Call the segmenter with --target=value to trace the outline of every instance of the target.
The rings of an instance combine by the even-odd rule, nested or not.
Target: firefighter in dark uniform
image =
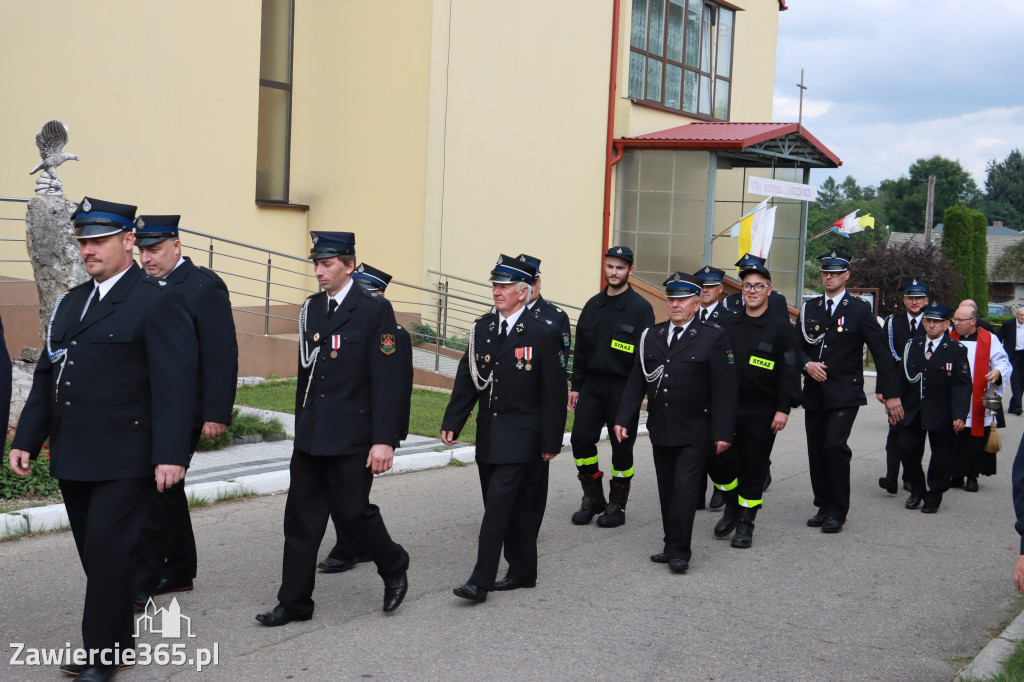
[[[373,475],[390,470],[404,412],[395,399],[402,396],[403,366],[398,354],[395,318],[390,303],[355,284],[355,238],[352,232],[311,232],[313,246],[310,255],[322,291],[307,298],[300,313],[299,367],[295,411],[295,441],[290,467],[290,485],[284,513],[284,561],[277,607],[256,617],[264,626],[278,626],[312,617],[317,554],[331,513],[350,535],[358,539],[376,565],[384,584],[383,610],[389,613],[398,607],[407,593],[408,552],[392,540],[376,505],[366,504]]]
[[[525,262],[502,254],[490,275],[495,310],[474,321],[467,352],[460,361],[451,398],[441,425],[441,440],[447,445],[453,445],[477,402],[476,460],[484,499],[484,514],[481,525],[476,564],[468,582],[452,590],[456,596],[478,603],[485,601],[489,592],[535,587],[537,576],[537,537],[530,501],[535,497],[529,486],[536,461],[550,461],[560,452],[566,417],[567,387],[561,361],[561,338],[555,329],[525,311],[535,270]],[[509,566],[505,579],[495,581],[503,545]]]
[[[581,508],[571,516],[576,525],[587,525],[595,515],[600,514],[597,523],[603,527],[615,527],[625,523],[625,510],[634,471],[633,450],[639,416],[626,425],[629,437],[622,441],[615,437],[613,429],[623,390],[633,366],[636,346],[644,329],[655,323],[652,306],[628,284],[628,278],[634,271],[632,250],[625,246],[612,246],[605,255],[604,272],[607,287],[587,301],[578,319],[568,409],[575,413],[571,437],[572,450],[583,492]],[[604,426],[608,428],[612,451],[612,460],[609,499],[606,503],[596,445]]]
[[[903,288],[903,300],[906,312],[890,315],[882,326],[888,342],[889,355],[895,363],[898,377],[902,372],[902,355],[908,341],[925,335],[922,310],[928,304],[929,287],[923,282],[915,278]],[[900,431],[908,420],[904,419],[902,422],[890,425],[886,442],[886,475],[878,480],[880,487],[892,495],[897,493],[901,458],[900,451]],[[880,392],[876,391],[876,398],[881,402],[885,402]],[[909,489],[909,483],[904,479],[904,486]]]
[[[884,359],[890,356],[885,337],[868,303],[846,292],[845,284],[849,276],[850,255],[833,251],[818,257],[825,294],[804,303],[797,321],[801,365],[805,375],[803,397],[810,474],[817,513],[806,522],[808,526],[821,528],[823,533],[837,533],[841,531],[849,510],[851,449],[847,444],[859,407],[865,404],[862,350],[866,344],[875,362],[878,374],[877,390],[883,395],[890,424],[900,420],[903,415],[894,365]]]
[[[123,657],[114,661],[115,653],[133,649],[132,556],[155,490],[164,491],[182,480],[191,450],[190,435],[198,367],[195,337],[185,303],[178,288],[146,275],[132,260],[134,207],[85,197],[72,216],[81,255],[91,279],[67,292],[55,303],[46,335],[45,349],[35,369],[34,380],[10,452],[10,467],[15,474],[28,475],[30,458],[36,457],[45,440],[49,437],[51,474],[58,480],[87,582],[82,630],[84,648],[91,651],[109,650],[105,662],[97,656],[83,665],[67,665],[64,670],[85,680],[108,680],[116,674]]]
[[[725,273],[723,270],[706,265],[693,274],[702,285],[698,317],[702,324],[721,324],[724,320],[733,317],[736,313],[727,309],[720,301]],[[721,491],[715,487],[710,501],[706,506],[711,509],[718,509],[724,505],[725,499]],[[702,480],[698,509],[704,508],[704,500],[706,496],[708,477]]]
[[[563,368],[567,370],[571,347],[572,334],[569,317],[562,309],[545,300],[541,294],[542,280],[541,281],[540,259],[526,254],[520,254],[516,259],[532,266],[536,272],[531,288],[531,297],[526,306],[528,312],[545,324],[554,327],[560,334],[561,352],[560,357]],[[535,531],[538,537],[546,509],[548,490],[550,463],[544,459],[534,463],[534,470],[530,473],[528,485],[534,496],[531,501],[532,515],[532,525]]]
[[[785,295],[773,290],[768,301],[768,311],[781,320],[791,324],[789,310]],[[737,312],[745,305],[744,298],[740,292],[728,296],[723,302],[725,307],[732,311]],[[734,265],[740,270],[755,263],[766,267],[766,259],[746,253]]]
[[[237,381],[238,354],[235,330],[227,288],[221,278],[208,268],[194,265],[189,258],[182,256],[178,228],[180,215],[142,215],[135,222],[135,241],[143,267],[150,276],[162,279],[179,290],[186,301],[198,343],[199,373],[190,438],[193,452],[201,434],[212,440],[223,434],[231,419]],[[132,601],[138,609],[144,609],[150,596],[192,589],[197,570],[197,556],[184,479],[163,493],[155,495],[136,553],[137,567]]]
[[[951,312],[944,306],[932,303],[923,309],[923,324],[927,334],[912,338],[905,345],[899,370],[904,416],[899,434],[899,448],[904,468],[904,475],[912,490],[905,504],[907,509],[916,509],[923,501],[922,513],[937,513],[944,492],[949,489],[955,446],[954,435],[963,430],[971,405],[972,382],[966,348],[950,338],[947,332]],[[926,435],[930,445],[931,456],[926,480],[922,465]]]
[[[339,515],[331,513],[336,535],[336,543],[326,559],[318,564],[318,568],[325,573],[334,573],[343,572],[355,567],[359,563],[371,560],[356,538],[352,537],[338,521]],[[397,358],[403,373],[396,405],[402,412],[401,424],[398,435],[399,442],[405,440],[408,435],[413,379],[412,349],[411,338],[408,331],[400,325],[396,324]],[[392,279],[391,275],[366,263],[359,263],[351,277],[361,286],[373,295],[384,297],[386,289]],[[367,494],[371,491],[368,485]]]
[[[641,404],[646,394],[648,415],[647,427],[653,450],[664,532],[664,550],[650,557],[655,563],[668,563],[671,572],[682,573],[689,569],[692,530],[701,480],[708,471],[716,483],[726,483],[728,474],[721,456],[731,445],[736,421],[737,383],[733,354],[726,333],[719,326],[701,324],[695,315],[699,306],[700,283],[692,275],[676,272],[665,283],[669,320],[649,328],[642,333],[637,358],[624,391],[614,429],[620,440],[636,434],[628,431],[628,424],[635,424]]]
[[[769,270],[754,262],[739,272],[746,304],[740,313],[722,322],[735,356],[739,387],[736,433],[731,446],[722,456],[729,466],[726,483],[716,485],[726,498],[725,512],[713,531],[716,537],[726,537],[736,528],[731,545],[736,548],[751,547],[755,518],[762,505],[763,490],[775,437],[786,426],[791,409],[799,404],[801,396],[800,371],[797,362],[796,341],[792,327],[768,311],[767,303],[772,290]]]

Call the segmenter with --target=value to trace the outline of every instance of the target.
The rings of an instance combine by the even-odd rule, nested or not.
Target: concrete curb
[[[1024,610],[1004,630],[1000,635],[990,641],[978,655],[963,669],[954,677],[954,682],[963,682],[990,679],[1000,674],[1003,670],[1003,663],[1013,652],[1018,642],[1024,639]]]

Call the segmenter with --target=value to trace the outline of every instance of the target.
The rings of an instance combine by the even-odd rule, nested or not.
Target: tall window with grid
[[[292,60],[294,0],[262,0],[260,73],[256,187],[256,200],[260,202],[289,203],[290,130],[292,93]]]

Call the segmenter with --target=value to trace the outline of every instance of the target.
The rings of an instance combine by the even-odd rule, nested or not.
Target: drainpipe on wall
[[[620,8],[620,0],[613,0],[613,19],[611,49],[611,57],[607,124],[606,157],[603,214],[600,288],[604,287],[603,257],[609,247],[609,240],[612,167],[620,161],[623,155],[623,149],[621,145],[615,145],[613,141],[617,84],[618,43]]]

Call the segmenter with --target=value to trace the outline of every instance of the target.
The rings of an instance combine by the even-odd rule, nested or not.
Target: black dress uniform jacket
[[[222,279],[210,269],[194,265],[187,256],[183,263],[166,276],[165,281],[174,286],[183,294],[189,310],[199,346],[200,382],[197,386],[197,398],[193,423],[193,428],[201,428],[204,422],[230,424],[237,382],[238,350],[228,291]]]
[[[654,312],[649,302],[627,284],[627,290],[617,296],[607,296],[607,288],[587,301],[577,323],[577,334],[571,379],[572,391],[580,391],[587,376],[600,375],[626,380],[632,370],[636,348],[643,330],[654,324]]]
[[[310,353],[319,347],[315,362],[308,369],[299,362],[295,412],[295,449],[315,456],[366,455],[374,443],[398,447],[404,411],[397,403],[404,393],[402,386],[404,372],[396,336],[397,325],[390,303],[383,297],[374,295],[354,283],[333,315],[328,319],[328,295],[322,292],[309,297],[304,331],[300,341]]]
[[[94,285],[92,279],[70,290],[60,303],[51,327],[51,352],[68,349],[64,361],[51,362],[45,351],[36,366],[33,384],[12,447],[25,450],[35,457],[46,438],[50,438],[51,472],[56,478],[77,481],[98,481],[153,477],[155,464],[187,465],[191,452],[191,432],[197,370],[197,354],[194,333],[184,301],[174,287],[164,286],[162,281],[145,275],[134,262],[120,279],[80,323],[79,319]]]
[[[919,414],[922,431],[952,431],[952,422],[957,419],[966,419],[971,408],[972,382],[966,348],[945,334],[936,343],[931,358],[925,359],[925,353],[928,341],[926,337],[912,339],[905,347],[904,358],[898,377],[903,387],[902,400],[904,412],[903,424],[910,424]],[[920,382],[911,382],[908,377],[915,378],[921,374]]]
[[[726,320],[732,318],[742,311],[733,311],[726,308],[724,304],[719,303],[707,317],[705,324],[710,323],[721,325]],[[699,308],[695,317],[699,320],[701,318],[704,308]]]
[[[778,292],[773,290],[769,296],[768,301],[768,312],[788,324],[790,323],[789,310],[785,296]],[[736,293],[728,296],[723,302],[726,308],[734,312],[740,312],[745,306],[741,293]]]
[[[476,441],[476,457],[479,462],[489,464],[527,463],[541,460],[541,453],[558,453],[561,449],[567,410],[567,387],[560,359],[561,340],[557,330],[523,311],[502,344],[499,340],[499,314],[490,312],[475,321],[475,357],[471,360],[468,349],[459,364],[450,401],[440,430],[451,431],[458,437],[475,404],[479,400]],[[478,393],[468,366],[471,361],[476,361],[482,381],[493,375],[493,385]],[[517,348],[532,348],[530,360],[517,358]]]
[[[2,320],[0,318],[0,350],[4,354],[0,360],[0,425],[7,430],[10,414],[10,404],[12,392],[12,378],[13,372],[9,355],[5,341]]]
[[[809,361],[826,363],[827,379],[822,383],[809,378],[804,383],[804,407],[809,410],[834,410],[846,407],[857,407],[867,404],[864,389],[862,351],[865,343],[874,359],[878,374],[877,391],[887,398],[900,396],[894,364],[886,359],[891,358],[886,339],[868,303],[846,292],[829,320],[824,295],[806,302],[797,321],[797,334],[804,330],[799,340],[801,368]],[[823,337],[822,343],[809,343],[803,335],[815,342]]]
[[[408,331],[400,325],[396,325],[397,349],[398,360],[401,366],[402,376],[398,405],[400,410],[399,429],[398,437],[400,441],[405,439],[408,435],[409,430],[411,407],[411,398],[414,378],[411,337]]]
[[[546,323],[557,327],[561,334],[561,355],[563,367],[567,367],[570,353],[572,333],[570,321],[567,314],[560,308],[546,301],[543,296],[539,296],[529,311],[535,318],[551,321]]]
[[[734,357],[727,335],[721,327],[709,324],[701,325],[696,316],[679,339],[668,346],[667,340],[672,322],[667,321],[651,327],[644,341],[642,367],[639,353],[626,385],[615,424],[628,425],[636,414],[646,393],[648,415],[647,426],[652,444],[656,446],[675,447],[719,441],[731,442],[734,434],[738,393]],[[665,367],[661,379],[650,382],[645,378],[643,366],[651,373],[659,366]]]
[[[886,320],[883,329],[889,351],[888,357],[892,359],[898,373],[902,371],[902,356],[907,344],[911,339],[926,336],[923,324],[923,314],[918,322],[916,330],[911,331],[906,311],[889,316]],[[880,392],[876,383],[876,393]]]

